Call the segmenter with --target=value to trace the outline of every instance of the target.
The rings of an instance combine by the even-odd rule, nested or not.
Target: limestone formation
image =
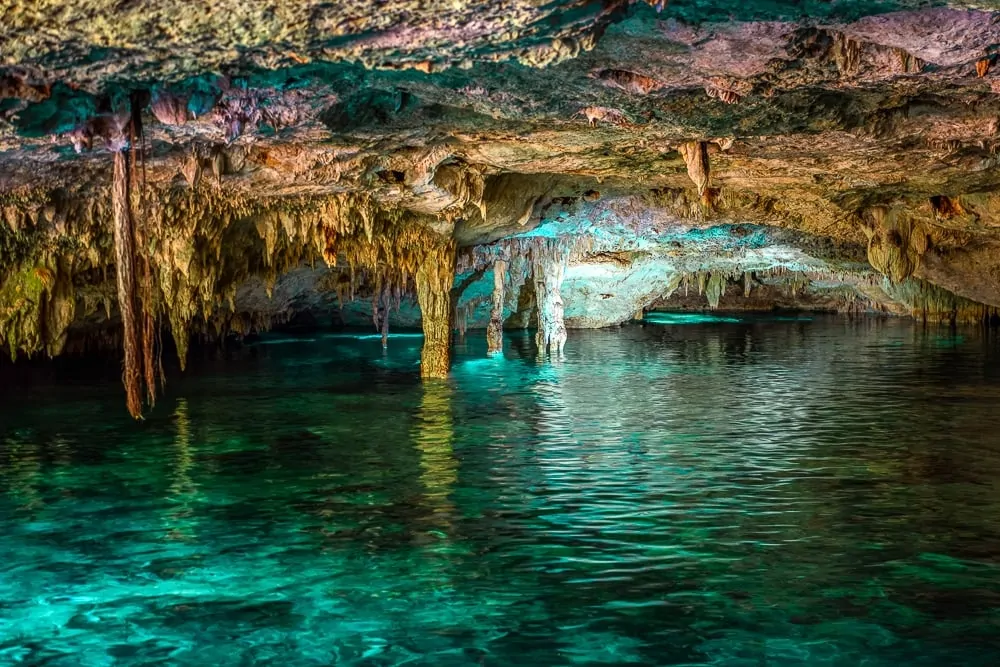
[[[493,264],[493,286],[490,318],[486,333],[487,337],[488,354],[493,355],[501,354],[503,349],[503,328],[506,274],[507,274],[507,262],[502,259],[496,259]]]
[[[503,327],[540,325],[539,348],[560,352],[566,327],[618,324],[653,304],[682,307],[800,307],[913,316],[931,321],[984,322],[1000,304],[1000,138],[994,46],[1000,43],[1000,3],[890,1],[886,3],[642,2],[614,1],[397,3],[223,0],[207,10],[181,3],[45,0],[8,4],[0,34],[0,342],[11,357],[114,350],[124,357],[130,411],[155,398],[161,349],[172,344],[183,367],[189,348],[230,336],[243,337],[302,315],[376,327],[422,326],[426,334],[423,375],[446,375],[451,325],[488,327],[492,346]]]
[[[416,292],[420,308],[424,340],[421,358],[421,376],[425,378],[446,378],[450,367],[451,307],[450,293],[454,280],[455,268],[455,248],[453,243],[445,242],[432,249],[428,250],[420,262],[415,275]]]
[[[537,303],[537,329],[535,339],[539,356],[549,354],[556,356],[562,356],[567,337],[564,319],[564,305],[560,292],[563,282],[568,254],[560,247],[543,243],[536,246],[532,251],[532,275]]]

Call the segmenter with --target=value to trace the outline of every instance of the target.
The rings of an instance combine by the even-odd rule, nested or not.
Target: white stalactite
[[[562,355],[567,337],[564,321],[564,307],[560,292],[564,276],[567,258],[561,253],[556,256],[540,256],[537,252],[533,258],[533,277],[536,295],[538,316],[536,340],[539,355],[550,354]]]

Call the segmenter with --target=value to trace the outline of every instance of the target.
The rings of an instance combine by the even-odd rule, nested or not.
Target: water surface
[[[145,424],[130,423],[114,372],[86,373],[73,364],[5,381],[0,400],[0,665],[518,665],[1000,665],[1000,344],[987,333],[925,329],[911,323],[828,318],[748,321],[737,316],[702,322],[696,318],[599,332],[572,332],[563,361],[537,362],[528,336],[509,335],[504,359],[486,359],[483,338],[473,335],[458,346],[451,380],[423,385],[417,379],[420,336],[394,336],[385,355],[377,338],[316,334],[306,338],[269,336],[226,361],[198,363],[183,376],[172,374],[166,395]]]

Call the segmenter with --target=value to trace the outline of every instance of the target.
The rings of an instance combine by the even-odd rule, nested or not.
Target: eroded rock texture
[[[906,314],[936,321],[982,321],[1000,307],[1000,83],[994,63],[1000,39],[1000,3],[838,0],[806,3],[596,0],[415,2],[221,1],[212,5],[108,0],[0,2],[0,341],[13,356],[121,346],[138,329],[169,332],[183,360],[190,338],[241,335],[305,313],[348,322],[423,324],[426,340],[424,375],[446,374],[448,337],[454,327],[543,325],[542,346],[560,345],[555,310],[566,327],[613,325],[648,307],[699,298],[708,306],[793,306]],[[137,286],[122,300],[115,240],[115,155],[132,157],[128,184]],[[543,246],[560,259],[561,283],[554,300],[548,272],[531,254]],[[122,327],[121,302],[139,309]]]

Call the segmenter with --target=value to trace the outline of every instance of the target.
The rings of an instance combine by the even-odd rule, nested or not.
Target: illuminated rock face
[[[647,307],[795,307],[908,314],[932,320],[980,321],[1000,305],[1000,217],[995,45],[1000,42],[1000,2],[923,7],[916,1],[814,3],[805,10],[771,2],[454,2],[445,7],[408,0],[377,8],[366,2],[219,2],[208,15],[179,3],[44,0],[10,14],[0,32],[0,343],[14,356],[119,345],[120,313],[113,247],[113,154],[130,153],[136,262],[149,268],[138,297],[139,320],[169,329],[182,359],[190,337],[241,335],[309,314],[317,322],[373,323],[423,327],[429,338],[424,374],[444,375],[451,330],[492,325],[492,340],[499,340],[500,327],[540,327],[539,348],[560,350],[565,329],[621,324]],[[505,264],[498,284],[492,267]]]

